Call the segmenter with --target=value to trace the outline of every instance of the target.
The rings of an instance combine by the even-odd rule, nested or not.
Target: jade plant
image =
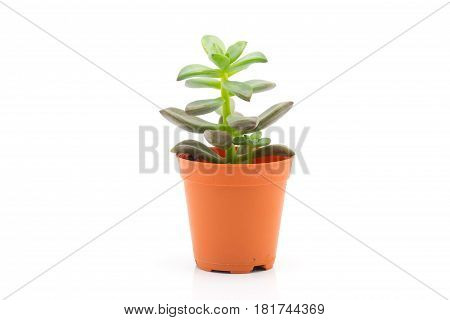
[[[198,64],[188,65],[181,69],[176,81],[186,80],[185,85],[190,88],[212,88],[221,92],[218,97],[194,101],[187,104],[184,110],[176,108],[167,108],[159,111],[165,118],[180,127],[190,132],[201,133],[210,144],[225,151],[225,156],[223,157],[201,142],[194,140],[184,140],[173,147],[171,151],[175,153],[188,155],[189,159],[218,163],[253,163],[255,158],[267,156],[291,156],[295,153],[284,145],[271,145],[270,138],[262,137],[262,130],[275,122],[292,108],[293,102],[281,102],[272,106],[258,116],[245,116],[235,110],[235,97],[248,103],[253,94],[269,90],[275,87],[275,83],[266,80],[230,81],[231,77],[256,63],[266,63],[267,59],[262,52],[252,52],[241,57],[248,42],[239,41],[226,48],[224,44],[217,36],[205,35],[202,39],[202,45],[209,59],[215,64],[216,68],[212,68]],[[212,123],[197,116],[215,112],[220,116],[218,123]]]

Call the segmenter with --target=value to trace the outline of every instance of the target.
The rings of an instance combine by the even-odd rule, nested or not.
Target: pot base
[[[197,266],[202,270],[210,272],[215,271],[224,272],[228,272],[232,274],[241,274],[250,273],[255,270],[269,270],[273,268],[273,262],[268,263],[264,264],[252,265],[223,265],[219,264],[207,263],[196,261]]]

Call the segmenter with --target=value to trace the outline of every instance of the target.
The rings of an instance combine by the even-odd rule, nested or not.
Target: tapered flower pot
[[[218,164],[193,161],[179,158],[180,172],[184,180],[193,248],[196,263],[199,268],[208,271],[223,271],[233,273],[247,273],[258,267],[265,269],[271,269],[275,260],[280,222],[287,179],[290,173],[292,158],[269,157],[264,159],[260,159],[254,164]]]

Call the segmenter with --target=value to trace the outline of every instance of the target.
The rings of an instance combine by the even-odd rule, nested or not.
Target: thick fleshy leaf
[[[218,37],[211,35],[206,35],[204,36],[203,36],[201,41],[204,49],[207,55],[210,56],[215,53],[221,54],[225,54],[225,46],[223,42]]]
[[[252,130],[258,125],[259,119],[256,117],[244,117],[235,113],[228,116],[227,121],[230,127],[237,130],[242,131],[247,131]]]
[[[176,108],[167,108],[160,111],[161,114],[168,120],[181,128],[191,132],[198,133],[202,133],[208,129],[212,130],[219,129],[220,125],[215,124],[194,116],[188,114],[183,110]]]
[[[252,90],[251,86],[247,84],[242,82],[232,81],[227,81],[223,82],[223,87],[238,97],[246,101],[250,101],[252,94]]]
[[[176,144],[170,151],[172,152],[176,152],[175,148],[176,148],[181,145],[191,145],[203,150],[204,152],[209,153],[212,155],[213,155],[217,154],[210,148],[204,144],[196,140],[190,139],[186,140],[184,140]]]
[[[193,78],[195,79],[190,79],[185,82],[186,87],[193,88],[211,88],[220,89],[221,87],[220,81],[214,79],[208,78]]]
[[[234,137],[232,141],[234,143],[232,144],[239,145],[247,145],[247,141],[248,139],[244,136],[236,136],[238,137]]]
[[[256,141],[252,142],[252,145],[256,147],[261,147],[269,145],[271,143],[271,139],[269,138],[262,138]]]
[[[231,62],[233,62],[237,60],[244,50],[247,44],[247,42],[245,41],[239,41],[235,43],[228,48],[226,54],[230,59]]]
[[[215,99],[209,99],[194,101],[188,104],[185,109],[186,113],[190,115],[201,115],[206,114],[212,112],[222,106],[223,102],[223,98],[219,97]]]
[[[221,69],[223,70],[227,68],[228,67],[230,63],[230,59],[226,56],[221,54],[212,54],[211,57],[212,62]]]
[[[230,112],[233,113],[234,113],[235,108],[235,104],[234,100],[230,98]],[[223,109],[222,111],[223,106],[221,106],[221,107],[215,110],[215,111],[217,114],[222,115],[223,113]]]
[[[267,59],[263,53],[259,52],[253,52],[248,54],[231,64],[231,65],[228,70],[228,74],[232,75],[236,73],[249,67],[251,64],[256,63],[263,63],[267,62]]]
[[[264,80],[250,80],[244,82],[252,87],[253,93],[257,93],[266,91],[274,88],[276,85],[275,83]]]
[[[260,140],[262,136],[262,132],[260,131],[256,131],[258,132],[253,133],[250,135],[250,139],[254,140],[255,141],[259,140],[259,138]]]
[[[213,69],[203,65],[197,64],[193,64],[185,66],[181,69],[178,75],[177,80],[178,81],[194,77],[202,77],[219,78],[221,75],[221,71],[217,69]]]
[[[267,127],[275,122],[291,109],[293,105],[293,102],[288,101],[290,102],[285,102],[279,103],[271,107],[259,115],[259,123],[255,130],[261,130]]]
[[[271,155],[280,156],[287,156],[289,157],[295,155],[295,152],[289,148],[283,145],[276,144],[274,145],[270,145],[266,146],[256,149],[254,153],[255,157],[255,158],[267,156]]]
[[[295,155],[295,152],[287,147],[283,145],[269,145],[259,148],[258,148],[253,152],[253,156],[254,158],[258,158],[268,156],[279,156],[290,157]],[[240,163],[247,161],[247,158],[248,154],[242,154],[237,157],[237,161]]]
[[[215,146],[220,148],[225,149],[229,148],[232,144],[232,137],[228,132],[219,130],[206,130],[204,133],[205,139],[211,144]]]
[[[186,153],[192,156],[196,160],[204,159],[209,162],[218,163],[224,163],[225,159],[221,157],[205,145],[202,143],[195,140],[185,140],[175,145],[170,151],[178,154],[179,153]]]

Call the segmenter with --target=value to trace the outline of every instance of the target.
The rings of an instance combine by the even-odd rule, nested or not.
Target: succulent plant
[[[186,80],[185,85],[190,88],[212,88],[220,91],[220,96],[213,98],[199,100],[188,103],[184,110],[176,108],[169,108],[159,111],[163,116],[171,122],[188,131],[196,133],[203,133],[207,141],[212,145],[221,149],[225,150],[225,157],[221,157],[209,147],[200,142],[193,140],[182,141],[172,148],[171,152],[187,154],[194,159],[199,159],[215,163],[253,163],[255,158],[272,155],[285,156],[291,156],[295,153],[284,145],[270,145],[270,138],[262,137],[262,130],[272,124],[292,108],[293,102],[282,102],[272,106],[258,116],[245,116],[235,111],[234,97],[249,102],[253,94],[269,90],[275,87],[275,83],[264,80],[251,80],[242,82],[229,80],[230,77],[256,63],[266,63],[267,59],[262,52],[252,52],[241,57],[248,42],[239,41],[226,48],[224,44],[218,37],[211,35],[204,35],[201,42],[209,59],[217,67],[213,68],[198,64],[188,65],[181,69],[176,81]],[[213,123],[197,117],[214,111],[221,115],[217,123]]]

